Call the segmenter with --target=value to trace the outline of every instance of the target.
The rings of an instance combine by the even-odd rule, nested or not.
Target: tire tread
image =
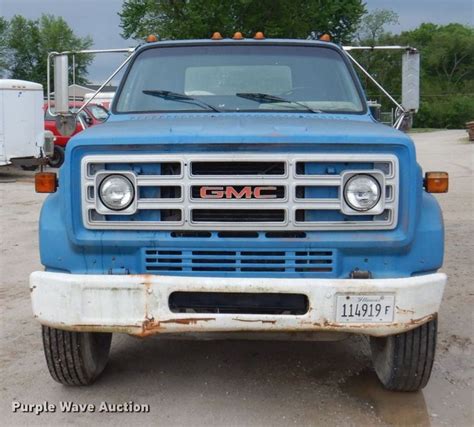
[[[81,350],[81,345],[85,345],[81,341],[82,334],[87,333],[66,331],[46,326],[42,326],[42,332],[44,351],[47,364],[50,374],[54,380],[65,385],[75,386],[91,384],[101,372],[91,373],[87,371],[85,362]],[[110,336],[109,338],[109,346],[107,349],[107,358],[110,345]]]
[[[437,318],[436,318],[412,330],[385,338],[387,344],[390,340],[390,350],[382,362],[375,357],[377,352],[380,352],[375,345],[372,346],[373,358],[376,371],[380,380],[386,389],[397,391],[414,391],[419,390],[425,387],[430,377],[433,365],[436,345],[437,325]],[[384,375],[389,369],[389,375]],[[381,362],[385,366],[379,366]]]

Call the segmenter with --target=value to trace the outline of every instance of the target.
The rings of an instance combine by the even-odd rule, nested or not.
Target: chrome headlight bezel
[[[344,214],[351,215],[378,215],[383,213],[385,209],[385,177],[382,171],[375,170],[360,170],[356,171],[347,171],[343,173],[340,191],[341,193],[341,210]],[[351,205],[349,201],[347,200],[346,191],[348,183],[358,176],[368,177],[374,181],[379,190],[379,196],[377,201],[370,209],[359,209]]]
[[[101,171],[96,174],[95,179],[95,188],[96,194],[94,195],[97,213],[101,214],[112,215],[130,215],[136,212],[137,208],[137,192],[136,177],[134,173],[127,171]],[[131,201],[124,207],[119,209],[113,208],[108,205],[102,200],[101,194],[101,188],[105,181],[113,177],[119,177],[123,178],[129,182],[133,193]]]

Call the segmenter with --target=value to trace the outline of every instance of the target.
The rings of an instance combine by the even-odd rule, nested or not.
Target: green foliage
[[[313,31],[330,32],[337,41],[344,42],[349,41],[356,29],[361,17],[366,10],[362,0],[192,0],[125,0],[120,14],[124,38],[144,39],[148,34],[156,34],[163,39],[177,39],[208,38],[217,30],[224,36],[230,37],[235,31],[239,31],[248,36],[263,30],[267,37],[282,38],[306,38]]]
[[[423,127],[440,128],[457,129],[465,127],[465,123],[474,119],[474,97],[471,93],[471,96],[467,95],[461,95],[429,100],[425,99],[421,104],[420,110],[414,117],[414,127]]]
[[[429,78],[430,84],[436,83],[440,89],[447,93],[459,91],[470,81],[474,80],[474,28],[465,26],[460,24],[449,24],[444,26],[440,26],[432,24],[422,24],[421,26],[412,31],[402,33],[399,38],[402,43],[408,43],[418,48],[421,52],[423,64],[423,77]]]
[[[405,45],[417,48],[421,55],[421,100],[420,109],[414,119],[414,125],[422,127],[451,128],[463,128],[466,121],[474,119],[474,28],[455,23],[442,26],[429,23],[424,23],[414,30],[402,32],[398,35],[392,35],[382,30],[374,44],[381,45]],[[363,52],[356,54],[357,58],[366,68],[388,91],[400,100],[401,94],[401,54],[384,51],[373,52]],[[380,93],[366,79],[362,78],[367,88],[368,98],[373,99],[380,99]],[[365,40],[361,39],[360,44],[371,43],[372,39]],[[390,105],[387,101],[383,101],[384,110]]]
[[[16,14],[9,22],[5,37],[6,59],[6,65],[8,69],[8,77],[38,82],[46,86],[46,80],[47,54],[52,51],[81,50],[89,48],[92,44],[92,39],[88,37],[81,38],[76,36],[63,18],[50,15],[44,15],[38,20],[29,20]],[[76,83],[87,83],[87,67],[93,58],[86,55],[76,55]],[[70,64],[70,71],[72,77],[72,64]]]
[[[6,69],[8,65],[6,60],[7,56],[7,39],[8,25],[8,21],[1,17],[0,18],[0,78],[4,76]]]

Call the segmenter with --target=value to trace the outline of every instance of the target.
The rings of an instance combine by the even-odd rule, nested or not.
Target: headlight
[[[370,175],[362,174],[358,174],[350,178],[347,182],[344,188],[344,195],[345,201],[350,208],[357,211],[368,211],[377,205],[381,197],[381,189],[377,180]]]
[[[123,210],[130,206],[134,199],[135,195],[134,187],[131,181],[123,175],[116,174],[114,175],[110,175],[103,179],[99,188],[99,197],[104,206],[109,209],[118,211]]]

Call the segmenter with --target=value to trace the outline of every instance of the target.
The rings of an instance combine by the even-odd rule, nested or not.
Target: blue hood
[[[407,146],[411,149],[412,143],[410,138],[401,132],[390,127],[376,122],[368,115],[349,115],[277,113],[220,113],[216,114],[202,113],[179,113],[177,114],[150,114],[113,116],[104,124],[92,127],[74,137],[69,144],[73,146],[91,145],[180,144],[257,144],[294,143],[305,144],[309,143],[352,144],[394,144]]]

